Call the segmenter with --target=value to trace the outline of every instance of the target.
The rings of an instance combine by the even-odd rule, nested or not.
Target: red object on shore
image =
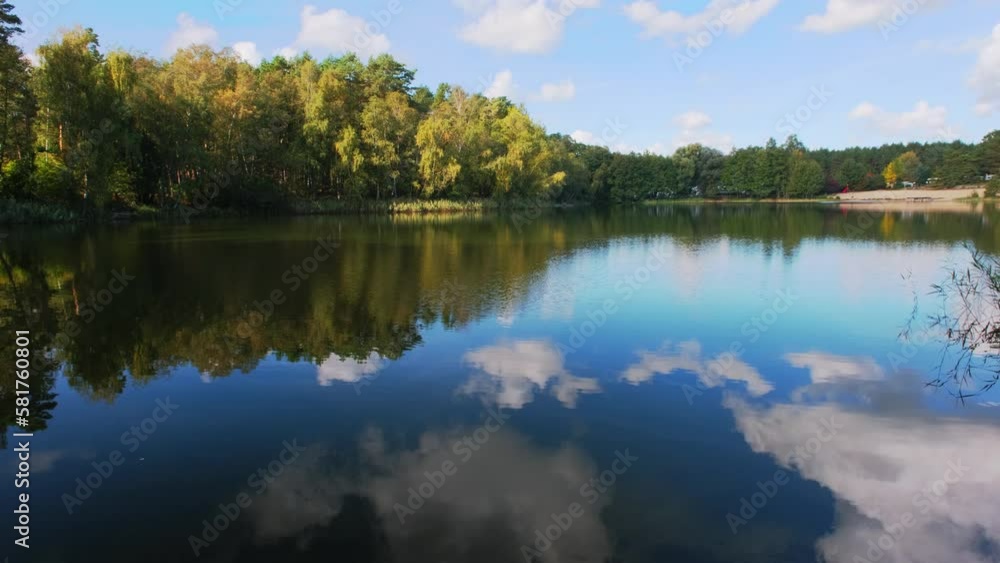
[[[850,190],[849,186],[845,186],[841,193],[849,193],[850,191]]]

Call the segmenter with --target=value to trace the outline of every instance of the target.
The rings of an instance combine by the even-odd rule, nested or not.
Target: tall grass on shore
[[[0,224],[54,223],[65,223],[78,221],[80,217],[79,213],[61,205],[30,201],[18,201],[11,199],[0,199]]]

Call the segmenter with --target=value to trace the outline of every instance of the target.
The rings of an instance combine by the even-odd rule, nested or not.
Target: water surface
[[[12,231],[3,243],[2,317],[5,331],[30,329],[33,346],[47,352],[32,374],[31,557],[11,549],[12,561],[516,561],[845,562],[997,561],[1000,538],[1000,411],[995,393],[959,405],[948,392],[923,385],[937,374],[943,348],[926,320],[939,304],[926,294],[951,265],[966,263],[965,242],[991,253],[1000,248],[996,211],[848,208],[831,205],[771,206],[761,204],[658,207],[534,215],[371,218],[331,217]],[[1,411],[8,428],[0,463],[15,472],[13,399],[6,394]],[[13,506],[14,487],[0,487],[3,506]]]

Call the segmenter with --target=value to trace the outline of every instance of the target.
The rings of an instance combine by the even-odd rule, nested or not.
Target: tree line
[[[177,51],[168,61],[120,50],[103,52],[93,29],[75,28],[38,48],[38,66],[33,66],[11,39],[22,30],[9,2],[0,2],[0,200],[54,205],[94,213],[120,210],[233,209],[290,209],[297,202],[351,202],[423,199],[616,203],[691,196],[809,197],[842,189],[875,189],[901,182],[963,184],[1000,169],[1000,132],[991,133],[981,144],[937,143],[810,151],[793,136],[780,145],[773,138],[764,146],[735,149],[728,154],[700,145],[683,146],[672,155],[614,153],[606,148],[579,143],[566,135],[550,134],[507,98],[488,98],[445,83],[434,89],[415,85],[415,71],[384,54],[364,62],[352,54],[318,60],[305,53],[291,60],[278,56],[254,66],[243,61],[231,50],[196,46]]]

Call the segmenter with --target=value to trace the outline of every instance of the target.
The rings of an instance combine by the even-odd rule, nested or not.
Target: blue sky
[[[119,47],[165,57],[176,46],[204,41],[218,48],[235,46],[248,60],[307,49],[320,57],[350,49],[367,54],[386,50],[418,71],[418,82],[434,88],[441,81],[509,97],[522,104],[550,131],[618,149],[670,153],[683,143],[700,142],[721,148],[763,143],[772,136],[781,140],[793,131],[810,147],[873,145],[895,140],[977,140],[1000,125],[1000,3],[995,0],[392,0],[359,1],[349,0],[182,0],[139,4],[122,0],[27,0],[13,2],[29,33],[19,42],[30,51],[65,27],[80,24],[96,29],[104,48]]]

